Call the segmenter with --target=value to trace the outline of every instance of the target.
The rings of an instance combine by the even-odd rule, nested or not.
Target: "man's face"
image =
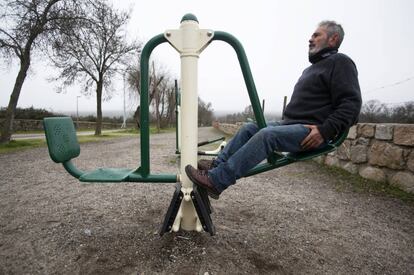
[[[329,46],[330,46],[327,29],[326,28],[322,26],[323,27],[318,27],[312,35],[309,41],[309,50],[308,52],[309,56],[313,56],[321,50]]]

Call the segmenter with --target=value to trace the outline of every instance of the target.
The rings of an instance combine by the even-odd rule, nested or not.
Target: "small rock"
[[[361,177],[379,182],[385,182],[386,180],[386,176],[383,170],[382,170],[378,168],[367,166],[369,167],[364,167],[360,169],[359,174]]]
[[[323,259],[319,259],[318,261],[322,266],[325,262],[325,260]]]
[[[409,172],[398,172],[391,178],[390,182],[391,184],[399,187],[405,191],[410,193],[414,193],[414,174],[413,174]]]
[[[85,229],[84,231],[85,235],[90,236],[92,235],[92,233],[90,229]]]
[[[173,255],[170,255],[169,257],[169,261],[173,262],[174,264],[176,261],[177,257]]]

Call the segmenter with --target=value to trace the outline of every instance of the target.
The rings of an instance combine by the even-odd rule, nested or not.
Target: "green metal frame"
[[[254,81],[249,64],[246,54],[242,45],[237,38],[230,34],[225,32],[219,31],[215,31],[213,36],[212,41],[217,40],[225,42],[232,46],[236,53],[238,58],[244,79],[253,110],[257,124],[261,128],[266,127],[266,122],[262,110]]]
[[[157,46],[168,41],[163,34],[159,34],[147,42],[142,51],[140,68],[141,72],[140,120],[141,124],[140,144],[141,150],[141,166],[136,169],[114,168],[102,168],[92,171],[83,171],[78,169],[71,160],[79,155],[80,149],[76,136],[76,132],[71,117],[49,118],[44,118],[44,125],[49,152],[52,160],[58,163],[62,163],[68,173],[82,181],[89,182],[119,182],[123,181],[132,182],[169,182],[174,183],[178,181],[178,174],[150,174],[150,168],[149,115],[149,59],[152,52]],[[252,106],[257,124],[261,128],[267,127],[253,78],[245,52],[240,42],[233,36],[224,32],[216,31],[212,40],[224,41],[232,46],[236,52],[241,68]],[[270,170],[297,161],[309,159],[335,150],[345,139],[347,135],[347,131],[322,149],[309,152],[304,152],[297,154],[290,154],[284,155],[276,153],[269,157],[267,163],[260,164],[249,171],[246,177]],[[179,98],[177,95],[177,103],[179,104]]]
[[[141,86],[140,105],[140,116],[141,130],[140,134],[141,158],[141,166],[136,172],[140,174],[143,178],[147,177],[150,173],[150,159],[149,161],[150,153],[149,130],[149,96],[148,92],[149,86],[149,59],[152,52],[155,47],[168,41],[163,34],[159,34],[147,42],[142,51],[141,56],[141,61],[140,65],[141,77],[140,88]]]
[[[162,174],[142,176],[139,170],[124,168],[100,168],[90,171],[83,171],[77,168],[71,160],[79,156],[80,152],[80,147],[77,139],[76,132],[73,121],[70,117],[52,117],[50,118],[45,118],[43,122],[44,126],[49,153],[52,160],[57,163],[61,163],[69,174],[83,182],[121,182],[125,181],[132,182],[177,182],[177,175]]]
[[[150,166],[149,119],[149,96],[148,92],[149,86],[149,59],[152,52],[155,47],[163,43],[167,42],[163,34],[159,34],[147,42],[142,51],[140,68],[141,70],[140,122],[141,128],[141,133],[140,137],[141,141],[141,166],[136,169],[114,168],[102,168],[92,171],[83,171],[78,169],[73,163],[71,159],[79,155],[79,146],[76,136],[76,132],[74,128],[72,119],[68,117],[52,118],[44,118],[44,126],[50,155],[53,160],[58,163],[62,163],[69,174],[82,181],[89,182],[119,182],[123,181],[134,182],[169,182],[174,183],[178,181],[178,174],[150,174]]]
[[[140,85],[141,89],[140,102],[140,121],[141,129],[140,136],[141,158],[141,166],[134,172],[128,176],[127,180],[130,181],[155,182],[177,182],[177,175],[172,174],[160,175],[150,175],[150,153],[149,130],[149,95],[148,91],[149,87],[149,61],[152,51],[159,45],[168,41],[163,34],[159,34],[147,42],[142,51],[141,56],[140,68],[141,74],[141,80]]]

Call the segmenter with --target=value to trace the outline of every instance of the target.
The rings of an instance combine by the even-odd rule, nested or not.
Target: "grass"
[[[46,141],[42,139],[29,139],[27,140],[13,140],[11,141],[7,144],[0,144],[0,154],[18,151],[28,149],[34,148],[41,147],[46,145]]]
[[[15,134],[40,134],[44,133],[44,130],[31,130],[29,131],[17,131],[13,133]]]
[[[414,194],[409,193],[403,190],[396,186],[387,183],[379,182],[374,181],[363,178],[361,176],[352,174],[346,171],[336,167],[332,167],[324,165],[319,164],[320,168],[327,172],[329,174],[336,179],[335,183],[334,183],[337,191],[343,191],[349,188],[354,192],[360,193],[364,193],[376,195],[381,195],[393,198],[399,199],[412,205],[414,205]]]
[[[7,144],[0,144],[0,154],[8,153],[13,152],[29,149],[46,146],[46,140],[44,139],[27,139],[23,140],[13,140],[11,141]],[[96,136],[92,135],[82,136],[78,136],[78,139],[79,143],[96,142],[102,141],[114,138],[120,137],[122,135],[110,134],[104,134],[106,135]]]
[[[6,144],[0,144],[0,154],[8,153],[13,152],[35,148],[39,147],[46,146],[46,141],[43,139],[27,139],[23,140],[13,140]],[[98,142],[106,140],[111,139],[128,136],[132,136],[139,135],[139,131],[136,129],[127,129],[114,132],[106,133],[100,136],[88,135],[82,136],[78,136],[79,143]],[[169,128],[165,129],[161,129],[160,133],[165,133],[175,131],[175,128]],[[156,127],[150,127],[150,134],[158,134]],[[33,133],[43,133],[43,131],[34,131]]]
[[[6,144],[0,144],[0,154],[8,153],[13,152],[29,149],[46,146],[46,139],[25,139],[23,140],[13,140]],[[111,133],[98,136],[90,135],[82,136],[78,136],[78,143],[97,142],[120,137],[128,135],[124,134]]]
[[[160,132],[157,132],[157,129],[154,127],[150,127],[150,134],[166,133],[175,132],[176,127],[175,129],[175,127],[170,128],[166,128],[160,129]]]
[[[44,132],[44,130],[30,130],[28,131],[17,131],[13,133],[15,134],[43,134]],[[94,129],[82,128],[80,129],[76,129],[77,132],[93,132],[96,130]],[[102,129],[102,131],[107,131],[107,129]],[[114,129],[109,129],[112,130]],[[125,129],[128,130],[130,129]]]
[[[124,135],[119,135],[115,133],[107,133],[109,134],[104,134],[99,136],[89,135],[82,136],[78,136],[78,141],[80,144],[84,143],[93,142],[97,142],[115,138],[123,136],[126,136]]]

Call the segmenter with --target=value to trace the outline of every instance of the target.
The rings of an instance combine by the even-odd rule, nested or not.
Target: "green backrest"
[[[54,162],[59,163],[66,162],[75,157],[79,156],[80,152],[80,147],[77,138],[76,133],[72,119],[69,117],[52,117],[48,118],[44,118],[43,123],[48,147],[50,156]]]

